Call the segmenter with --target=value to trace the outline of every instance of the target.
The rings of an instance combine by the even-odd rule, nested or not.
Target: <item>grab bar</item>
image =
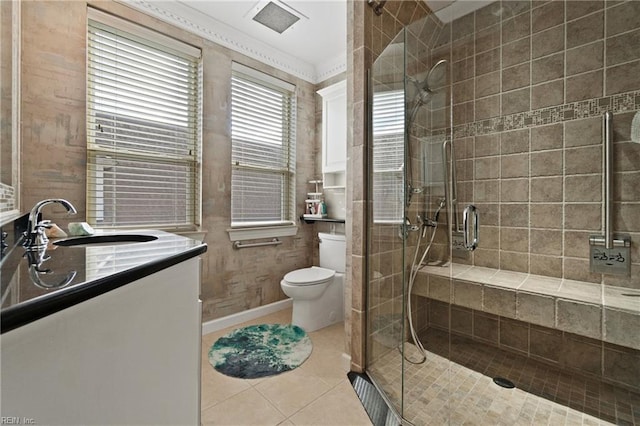
[[[605,147],[605,159],[604,157],[605,167],[604,173],[605,185],[604,191],[605,215],[604,231],[605,241],[605,248],[609,249],[613,248],[612,218],[611,211],[612,186],[613,160],[612,150],[613,136],[612,119],[614,115],[610,112],[606,112],[604,115],[604,120],[603,127]]]
[[[271,241],[254,243],[248,243],[244,244],[240,241],[235,241],[233,244],[233,248],[236,249],[249,248],[254,247],[258,247],[272,245],[278,245],[282,243],[283,242],[277,239],[278,238],[273,238]]]
[[[604,235],[589,235],[590,253],[590,271],[595,273],[614,274],[630,276],[631,272],[631,261],[630,256],[631,238],[630,234],[614,233],[612,224],[613,172],[613,116],[612,112],[606,112],[603,117],[603,171],[604,186],[603,190],[604,212],[604,222],[603,227]]]
[[[472,251],[476,249],[478,245],[479,241],[479,214],[477,208],[473,205],[468,205],[463,212],[463,231],[464,245],[467,250]],[[470,235],[469,218],[470,214],[473,214],[474,218],[473,220],[474,224],[473,228],[474,232],[473,240],[470,243]]]

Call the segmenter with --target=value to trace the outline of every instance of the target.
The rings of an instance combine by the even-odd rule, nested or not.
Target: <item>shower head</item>
[[[432,92],[433,88],[443,83],[443,79],[446,75],[446,66],[447,60],[441,59],[433,65],[426,77],[423,81],[421,85],[423,90],[430,92]]]
[[[440,211],[444,208],[446,203],[446,199],[444,198],[440,198],[439,201],[438,206],[435,212],[434,217],[434,221],[437,222],[439,217]]]
[[[435,87],[442,85],[444,77],[446,76],[446,66],[447,60],[441,59],[432,66],[427,75],[422,81],[412,80],[416,85],[418,92],[417,98],[423,103],[427,103]]]
[[[413,107],[409,116],[409,127],[413,122],[420,107],[431,102],[435,87],[441,86],[446,75],[446,66],[447,60],[441,59],[434,64],[428,72],[426,77],[421,81],[411,78],[410,81],[412,81],[416,87],[417,93],[414,98]]]

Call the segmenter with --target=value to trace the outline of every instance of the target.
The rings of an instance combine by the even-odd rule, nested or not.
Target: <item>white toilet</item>
[[[284,293],[293,299],[293,305],[292,324],[299,326],[308,332],[314,331],[319,329],[344,320],[344,276],[346,256],[346,241],[344,235],[336,234],[319,233],[320,247],[319,252],[320,266],[300,269],[287,273],[281,283],[281,287]]]

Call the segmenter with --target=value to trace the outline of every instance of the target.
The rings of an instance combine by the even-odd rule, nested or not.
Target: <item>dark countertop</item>
[[[207,248],[206,244],[193,239],[157,230],[137,230],[133,231],[112,231],[96,232],[96,234],[140,234],[157,236],[157,240],[134,243],[71,246],[65,247],[52,244],[58,239],[51,239],[45,254],[51,257],[41,263],[38,269],[49,272],[37,272],[34,265],[30,266],[24,248],[18,244],[8,250],[2,260],[0,272],[1,295],[0,325],[2,334],[9,331],[122,286],[206,252]],[[66,281],[71,281],[63,286],[55,286]]]

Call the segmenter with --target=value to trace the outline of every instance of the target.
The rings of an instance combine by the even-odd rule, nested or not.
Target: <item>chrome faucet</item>
[[[74,206],[69,201],[62,199],[45,199],[35,204],[30,213],[27,231],[24,234],[23,246],[28,250],[38,250],[48,245],[48,239],[45,233],[45,229],[51,227],[50,220],[46,220],[38,221],[38,217],[43,207],[48,204],[54,203],[58,203],[64,206],[69,214],[76,214],[77,212]]]

